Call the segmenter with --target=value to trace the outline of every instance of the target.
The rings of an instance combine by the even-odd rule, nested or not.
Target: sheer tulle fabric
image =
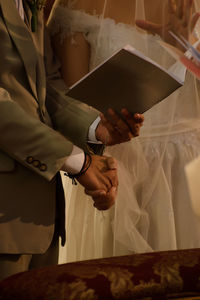
[[[106,154],[116,157],[119,164],[119,191],[115,206],[108,211],[100,212],[93,208],[92,200],[86,196],[80,186],[74,188],[68,180],[63,179],[66,189],[67,211],[67,247],[61,250],[61,261],[68,261],[127,254],[135,252],[145,252],[149,251],[200,247],[200,220],[193,214],[188,193],[184,172],[184,166],[190,161],[200,154],[200,128],[199,83],[192,75],[187,73],[184,67],[173,59],[158,43],[159,37],[147,34],[133,25],[136,18],[145,18],[145,9],[146,1],[140,0],[125,2],[121,0],[121,10],[123,16],[123,6],[127,5],[124,14],[129,22],[115,20],[113,11],[112,0],[102,1],[102,11],[95,10],[95,1],[92,1],[90,12],[82,7],[77,6],[78,1],[61,0],[56,2],[50,18],[49,25],[52,35],[59,32],[61,40],[75,32],[82,32],[90,45],[91,49],[90,70],[111,55],[117,50],[128,43],[167,69],[169,69],[183,80],[185,79],[185,84],[162,102],[145,113],[145,122],[139,138],[134,138],[131,142],[106,148]],[[166,18],[164,1],[159,1],[163,8],[161,17]],[[195,8],[198,9],[199,1],[195,1]],[[200,32],[196,26],[196,33]]]

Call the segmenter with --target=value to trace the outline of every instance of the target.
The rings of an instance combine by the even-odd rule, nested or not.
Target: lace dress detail
[[[137,252],[200,247],[200,222],[195,216],[192,210],[188,194],[184,172],[184,166],[200,154],[200,136],[199,83],[195,81],[192,75],[186,74],[186,70],[180,63],[176,63],[172,57],[157,43],[160,37],[148,35],[131,26],[120,23],[108,18],[103,19],[95,15],[90,15],[82,11],[71,10],[67,7],[56,6],[49,23],[51,34],[59,33],[62,39],[76,32],[83,32],[91,48],[90,70],[128,43],[184,80],[186,75],[185,84],[166,99],[145,113],[145,120],[140,137],[134,139],[128,143],[111,147],[107,147],[106,154],[117,158],[119,166],[119,191],[115,207],[103,213],[93,209],[92,200],[85,196],[81,187],[70,192],[71,187],[65,181],[67,202],[69,211],[67,218],[68,234],[69,240],[67,254],[61,253],[68,261],[115,255],[122,255]]]

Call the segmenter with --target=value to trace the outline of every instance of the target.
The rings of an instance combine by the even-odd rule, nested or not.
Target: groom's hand
[[[133,115],[126,109],[122,109],[121,112],[122,117],[111,109],[108,109],[107,114],[107,118],[104,114],[100,113],[101,120],[98,125],[96,131],[96,139],[107,145],[113,145],[122,143],[131,140],[131,138],[135,137],[139,135],[140,129],[143,124],[144,119],[143,115],[139,114],[135,114]]]
[[[111,157],[92,155],[91,157],[92,159],[91,164],[87,171],[77,179],[81,185],[85,188],[85,193],[89,195],[93,198],[94,204],[95,207],[100,210],[105,210],[111,207],[115,203],[115,199],[117,194],[118,181],[117,172],[117,164],[115,159]]]

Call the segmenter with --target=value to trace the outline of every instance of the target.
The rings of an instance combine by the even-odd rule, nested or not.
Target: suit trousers
[[[50,265],[54,265],[58,263],[59,245],[59,234],[56,226],[53,238],[51,243],[48,249],[45,253],[41,254],[0,254],[0,280],[2,280],[10,276],[20,272],[26,271],[32,269]]]

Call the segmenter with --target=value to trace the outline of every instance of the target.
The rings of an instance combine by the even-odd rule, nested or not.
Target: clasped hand
[[[85,193],[93,198],[94,204],[95,207],[100,210],[104,210],[108,209],[115,203],[115,199],[117,194],[118,181],[117,170],[117,163],[115,159],[111,157],[92,155],[92,159],[91,164],[87,171],[77,179],[81,185],[83,185],[85,189]]]

